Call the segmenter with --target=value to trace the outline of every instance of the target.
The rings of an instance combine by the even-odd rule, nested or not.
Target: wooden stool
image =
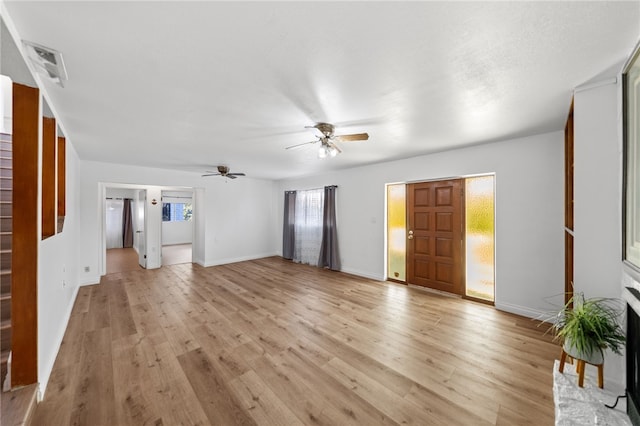
[[[578,386],[583,387],[584,383],[584,379],[585,369],[587,362],[583,360],[577,359],[576,371],[578,375]],[[562,348],[560,363],[559,368],[559,372],[563,373],[564,365],[567,357],[571,358],[570,359],[569,363],[573,363],[573,356],[569,355]],[[603,387],[603,363],[599,364],[590,364],[597,367],[598,371],[598,387],[602,389]]]

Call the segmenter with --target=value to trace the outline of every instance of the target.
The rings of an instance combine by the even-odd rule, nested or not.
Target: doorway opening
[[[139,229],[137,218],[138,195],[136,190],[123,188],[107,188],[104,206],[106,249],[106,274],[130,271],[140,268],[138,253],[137,229]]]
[[[101,206],[102,224],[102,257],[100,267],[100,275],[116,272],[122,272],[139,268],[153,269],[172,264],[193,262],[194,257],[201,259],[203,254],[203,223],[196,218],[197,191],[193,188],[109,183],[99,183],[102,196]],[[110,199],[130,199],[133,234],[133,248],[125,252],[124,248],[108,248],[109,206]],[[166,201],[169,205],[165,211],[167,212],[173,208],[173,218],[181,217],[186,224],[186,237],[180,237],[181,233],[173,233],[164,229],[162,197],[167,197]],[[194,252],[193,247],[199,248]],[[194,232],[197,228],[201,232]]]
[[[495,301],[495,175],[484,175],[451,180],[430,181],[426,182],[388,184],[386,189],[387,207],[387,279],[449,292],[491,303]]]
[[[185,263],[191,263],[192,259],[193,231],[193,196],[192,192],[182,191],[162,191],[162,205],[161,252],[162,266]]]

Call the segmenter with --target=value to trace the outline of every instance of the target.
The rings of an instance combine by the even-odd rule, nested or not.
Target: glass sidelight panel
[[[465,179],[466,249],[466,296],[493,302],[494,298],[495,270],[494,265],[495,242],[494,231],[494,176],[483,176]]]
[[[395,280],[402,281],[406,281],[406,275],[405,271],[406,265],[406,188],[405,184],[397,184],[393,185],[387,185],[387,221],[388,259],[387,272],[388,278]]]

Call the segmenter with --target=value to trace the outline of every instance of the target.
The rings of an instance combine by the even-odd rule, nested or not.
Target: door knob
[[[408,234],[408,239],[413,239],[413,232],[414,231],[410,230],[408,232],[409,236]]]

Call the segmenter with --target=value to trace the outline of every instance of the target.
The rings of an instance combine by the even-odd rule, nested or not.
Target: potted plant
[[[604,359],[603,350],[607,348],[620,355],[626,339],[625,333],[620,324],[619,320],[624,310],[620,300],[611,298],[584,298],[583,293],[577,293],[572,298],[558,313],[553,320],[551,329],[556,339],[561,339],[563,343],[563,349],[569,356],[595,365],[602,364]]]

